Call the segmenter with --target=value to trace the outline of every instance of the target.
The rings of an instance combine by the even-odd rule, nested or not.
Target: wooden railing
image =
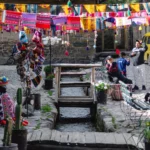
[[[96,100],[95,97],[94,82],[95,84],[95,68],[100,67],[103,65],[101,64],[52,64],[53,67],[55,67],[55,94],[56,92],[55,102],[58,103],[58,100],[61,98],[63,98],[63,96],[61,96],[61,91],[60,93],[61,87],[83,87],[87,86],[88,87],[89,85],[90,89],[90,94],[88,98],[93,98],[94,102]],[[62,72],[62,68],[85,68],[83,69],[91,68],[90,75],[90,81],[88,86],[88,82],[73,82],[75,83],[71,82],[63,83],[62,84],[60,83],[61,75],[70,75],[68,76],[75,75],[83,75],[87,73],[85,71],[77,72]]]

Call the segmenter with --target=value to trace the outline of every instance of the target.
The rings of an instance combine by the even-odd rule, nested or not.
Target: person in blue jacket
[[[122,52],[121,51],[120,58],[117,60],[118,68],[123,75],[126,76],[127,75],[126,72],[126,66],[129,66],[130,64],[130,59],[126,59],[125,56],[126,58],[126,53]]]

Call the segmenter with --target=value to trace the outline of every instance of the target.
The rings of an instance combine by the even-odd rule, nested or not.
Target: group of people
[[[133,48],[131,53],[127,59],[126,54],[127,53],[121,52],[120,54],[120,58],[115,62],[111,56],[108,56],[106,59],[106,66],[108,73],[109,79],[112,83],[115,76],[117,79],[116,83],[118,83],[119,80],[127,84],[132,84],[135,86],[131,89],[134,91],[139,89],[137,82],[138,80],[138,76],[140,76],[143,85],[142,86],[142,90],[146,90],[146,80],[144,74],[145,76],[144,63],[144,54],[147,49],[147,46],[142,47],[142,42],[138,40],[136,40],[136,43],[134,48]],[[134,77],[133,81],[127,78],[127,73],[126,66],[129,66],[130,64],[130,59],[132,60],[133,66],[133,73]]]

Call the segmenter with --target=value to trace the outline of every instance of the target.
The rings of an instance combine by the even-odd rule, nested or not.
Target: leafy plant
[[[106,83],[100,80],[101,81],[97,81],[99,82],[95,84],[95,87],[97,91],[101,91],[108,90],[110,86]]]
[[[48,66],[50,65],[44,67],[45,74],[46,73],[48,73],[46,74],[51,73],[52,69],[53,69],[52,66]]]
[[[45,78],[48,80],[52,79],[56,76],[54,74],[50,74]]]
[[[51,111],[53,109],[47,104],[45,105],[43,105],[41,109],[42,111],[42,113],[46,113]]]
[[[53,92],[52,91],[48,91],[49,96],[52,96]]]
[[[38,120],[36,127],[35,125],[35,130],[40,129],[41,125],[41,120]]]
[[[145,128],[143,132],[144,133],[144,137],[146,141],[146,142],[150,143],[150,121],[146,121],[145,124],[146,127]]]

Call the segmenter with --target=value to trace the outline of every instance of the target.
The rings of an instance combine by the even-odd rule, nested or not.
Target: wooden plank
[[[71,75],[73,76],[74,75],[86,75],[88,73],[84,72],[61,72],[61,75],[66,75],[64,76]]]
[[[41,139],[39,140],[43,141],[47,141],[51,138],[52,130],[48,130],[44,132],[42,132],[41,137]]]
[[[52,64],[53,67],[73,67],[86,68],[97,67],[101,67],[102,65],[102,63],[96,64],[68,64],[70,63],[66,64],[61,64],[63,63],[59,64]]]
[[[58,98],[60,96],[61,90],[60,86],[61,74],[60,76],[61,71],[61,67],[58,67]]]
[[[93,102],[95,100],[92,98],[71,98],[67,97],[69,98],[58,98],[58,101],[61,102],[82,102],[80,103],[89,102]]]
[[[94,133],[92,132],[86,132],[84,133],[85,135],[85,143],[88,144],[95,144],[96,142],[96,138]]]
[[[75,81],[77,82],[60,82],[60,87],[90,87],[91,83],[89,82],[79,82]]]
[[[58,100],[58,81],[59,83],[58,78],[58,67],[56,67],[55,71],[56,69],[55,76],[55,101],[57,104]]]

